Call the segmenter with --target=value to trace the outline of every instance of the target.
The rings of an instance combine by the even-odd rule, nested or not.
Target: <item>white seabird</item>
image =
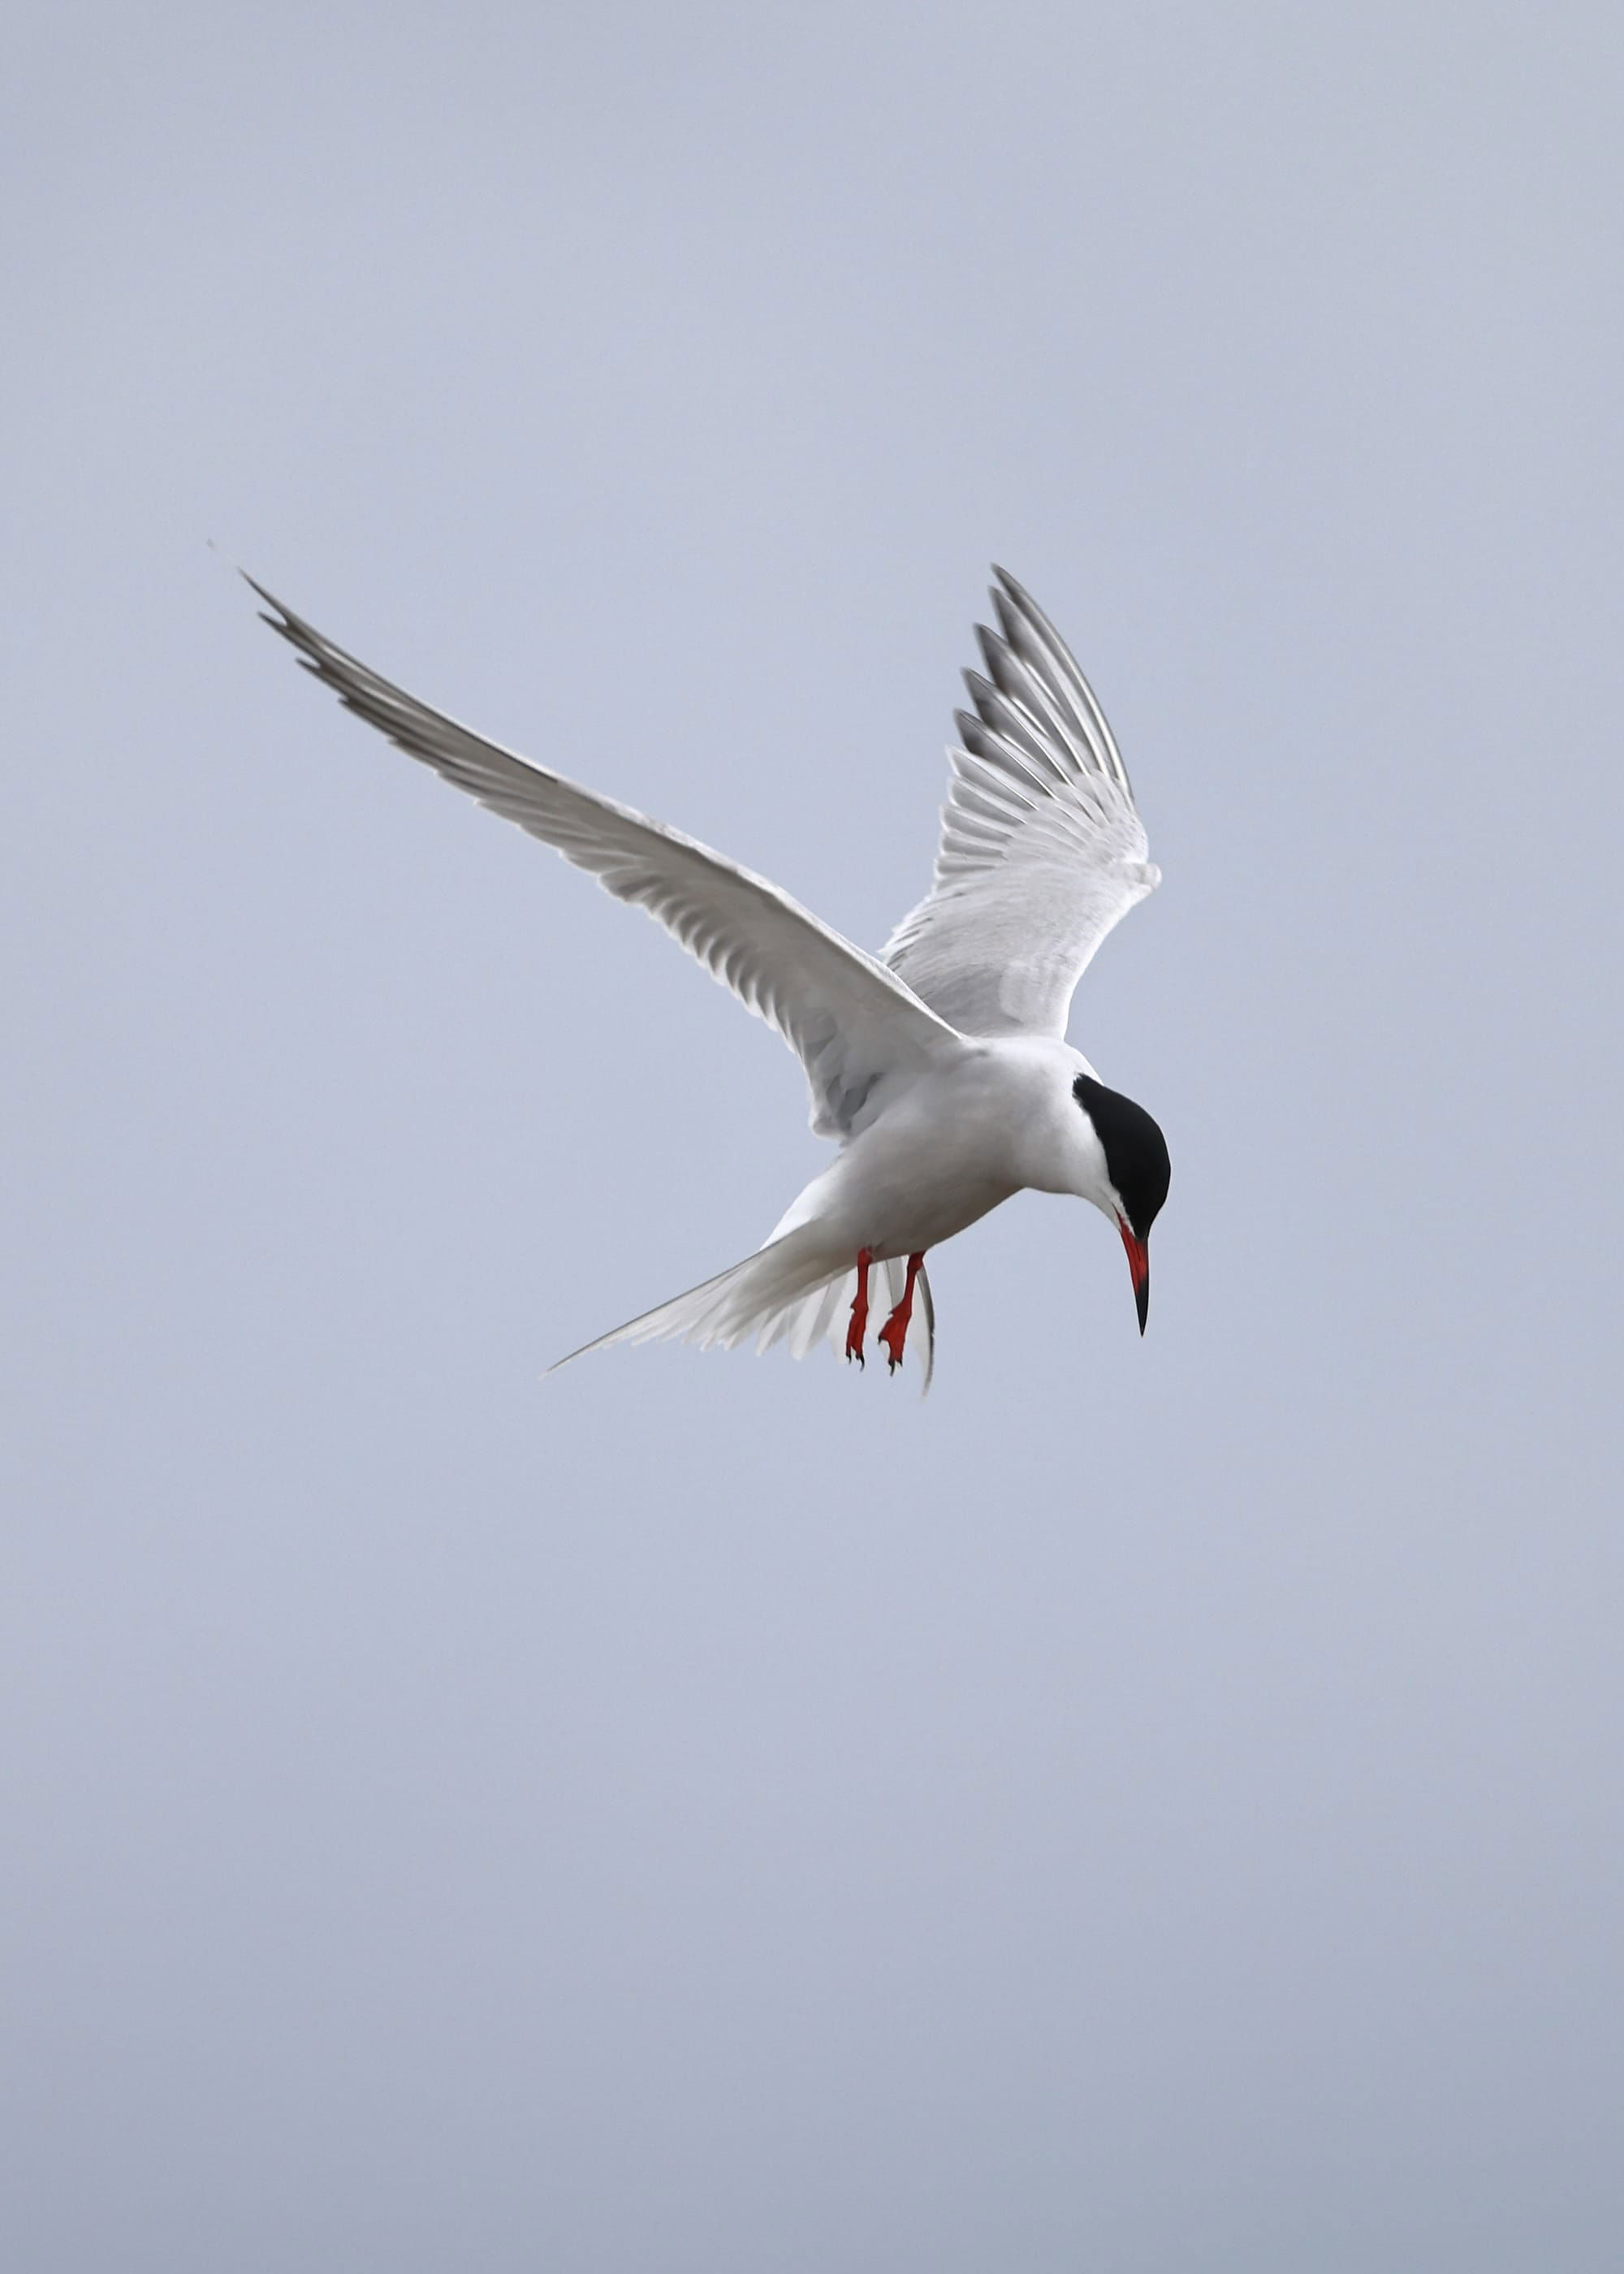
[[[410,696],[335,645],[250,577],[273,626],[343,704],[410,753],[650,914],[799,1055],[809,1085],[814,1132],[838,1141],[838,1158],[796,1198],[762,1248],[714,1277],[582,1346],[669,1339],[731,1346],[751,1336],[802,1356],[822,1338],[862,1362],[873,1285],[883,1284],[889,1314],[876,1333],[892,1371],[902,1362],[916,1299],[922,1315],[922,1380],[930,1382],[936,1326],[924,1255],[1023,1188],[1087,1199],[1117,1226],[1130,1261],[1141,1334],[1148,1314],[1148,1233],[1169,1189],[1168,1148],[1148,1112],[1106,1086],[1064,1036],[1076,983],[1110,928],[1159,882],[1119,750],[1091,688],[1054,628],[1012,576],[995,568],[996,629],[976,628],[986,673],[965,673],[974,709],[960,712],[931,892],[898,926],[878,959],[853,945],[773,885],[684,835],[505,749]]]

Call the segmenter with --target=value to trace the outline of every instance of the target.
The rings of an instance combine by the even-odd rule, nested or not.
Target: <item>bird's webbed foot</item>
[[[854,1359],[861,1367],[865,1365],[864,1346],[868,1306],[868,1273],[873,1260],[871,1251],[866,1248],[860,1251],[857,1261],[858,1282],[856,1293],[853,1303],[846,1344],[846,1355],[848,1362]]]
[[[923,1261],[922,1253],[909,1255],[905,1289],[900,1299],[879,1332],[878,1338],[887,1351],[889,1372],[894,1374],[902,1362],[906,1337],[911,1319],[915,1283]]]

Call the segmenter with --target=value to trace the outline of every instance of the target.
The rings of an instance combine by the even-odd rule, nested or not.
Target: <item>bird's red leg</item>
[[[846,1339],[846,1354],[848,1361],[854,1358],[861,1367],[865,1363],[863,1347],[868,1307],[868,1287],[869,1269],[873,1260],[871,1251],[865,1248],[859,1252],[857,1260],[858,1283]]]
[[[887,1350],[889,1370],[893,1373],[902,1361],[905,1343],[910,1321],[915,1282],[923,1261],[922,1252],[908,1256],[905,1288],[899,1302],[879,1332],[878,1338]]]

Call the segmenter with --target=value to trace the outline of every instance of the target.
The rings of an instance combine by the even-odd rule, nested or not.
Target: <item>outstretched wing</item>
[[[879,1087],[888,1075],[909,1077],[960,1039],[900,979],[768,883],[676,832],[501,749],[394,686],[344,652],[249,577],[270,611],[264,619],[295,647],[305,666],[350,710],[448,780],[597,877],[606,891],[656,917],[682,946],[789,1043],[806,1069],[816,1133],[844,1138],[863,1126],[877,1108]]]
[[[1054,628],[1013,577],[995,568],[997,632],[976,627],[987,674],[965,673],[974,710],[955,713],[963,744],[949,751],[952,772],[930,894],[898,924],[883,951],[886,963],[929,1005],[965,1035],[981,1036],[1028,1033],[1063,1036],[1075,983],[1109,929],[1159,882],[1119,751],[1093,692]]]

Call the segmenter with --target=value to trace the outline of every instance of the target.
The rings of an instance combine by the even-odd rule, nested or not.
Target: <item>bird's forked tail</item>
[[[793,1357],[805,1357],[822,1338],[842,1352],[857,1279],[855,1264],[830,1272],[827,1244],[811,1226],[786,1233],[726,1271],[581,1346],[556,1362],[549,1373],[592,1351],[615,1344],[670,1340],[730,1349],[754,1336],[760,1352],[785,1341]],[[921,1268],[915,1286],[919,1302],[910,1347],[922,1368],[921,1395],[929,1386],[934,1359],[934,1307],[928,1280]],[[871,1288],[876,1308],[888,1291],[892,1306],[902,1298],[906,1268],[900,1258],[871,1265]]]

